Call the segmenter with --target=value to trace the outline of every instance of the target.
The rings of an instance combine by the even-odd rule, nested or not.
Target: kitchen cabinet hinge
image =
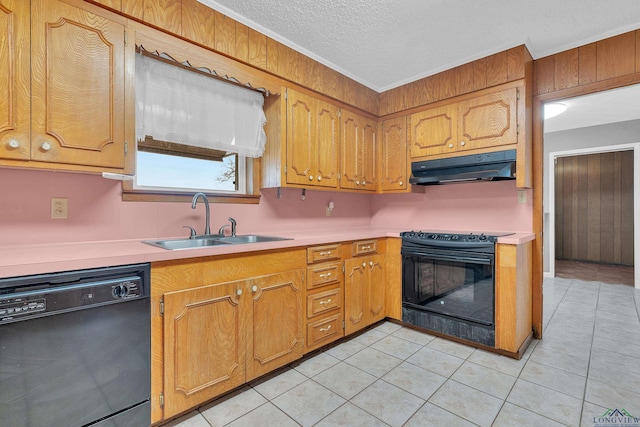
[[[124,45],[125,47],[128,46],[128,35],[126,29],[124,32]]]
[[[519,100],[520,100],[520,90],[518,89],[516,89],[516,99]]]
[[[287,165],[284,165],[284,173],[286,176],[287,170]]]
[[[345,322],[343,319],[342,324],[342,329],[345,329]]]
[[[516,127],[516,133],[519,134],[520,132],[520,127],[519,123]]]
[[[160,313],[161,315],[164,314],[164,303],[161,299],[160,304]]]
[[[128,143],[126,140],[124,143],[124,152],[125,156],[128,155]]]
[[[164,397],[163,393],[160,393],[159,398],[159,403],[161,408],[165,407],[164,406]]]
[[[287,100],[288,100],[288,89],[285,89],[285,94],[283,95],[285,95],[284,99]]]
[[[345,273],[345,266],[343,262],[342,269],[343,273]]]

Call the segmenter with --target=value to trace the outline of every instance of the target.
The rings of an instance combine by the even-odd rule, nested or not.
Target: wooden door
[[[385,300],[385,290],[386,286],[384,266],[384,255],[376,255],[368,258],[368,271],[369,279],[367,313],[367,323],[370,324],[377,322],[385,317],[385,312],[384,308]]]
[[[409,115],[409,141],[411,158],[415,158],[447,153],[455,151],[456,147],[455,141],[456,137],[455,132],[456,132],[455,117],[457,113],[457,109],[455,104],[434,108]]]
[[[287,95],[286,140],[287,148],[286,150],[287,162],[286,180],[288,184],[294,184],[307,185],[315,183],[315,159],[314,115],[315,101],[312,97],[287,89]]]
[[[406,116],[396,118],[383,121],[381,128],[381,171],[380,175],[381,185],[381,191],[387,192],[403,190],[407,190],[407,177],[408,171],[406,129]]]
[[[30,33],[30,15],[29,2],[25,0],[0,0],[0,158],[29,160],[30,154]]]
[[[365,312],[366,308],[368,292],[367,293],[368,271],[368,265],[364,258],[353,258],[345,261],[345,336],[366,327]]]
[[[322,187],[337,188],[339,176],[339,166],[338,162],[340,126],[339,115],[339,111],[337,107],[324,101],[316,100],[315,127],[315,136],[316,140],[315,153],[315,157],[316,173],[315,180],[313,185]]]
[[[124,165],[125,131],[125,31],[124,25],[57,0],[32,0],[32,133],[31,160],[122,169]]]
[[[303,270],[296,270],[252,279],[248,282],[250,297],[250,331],[247,343],[247,382],[255,378],[302,357],[304,349],[304,341]]]
[[[250,295],[245,295],[247,287],[246,281],[238,281],[167,293],[164,296],[164,392],[165,399],[164,414],[165,419],[202,403],[245,382],[246,317],[249,304],[245,300],[250,299]]]
[[[517,87],[491,93],[460,102],[458,112],[458,138],[455,142],[460,150],[465,150],[489,147],[508,144],[516,144],[518,140],[517,117]]]

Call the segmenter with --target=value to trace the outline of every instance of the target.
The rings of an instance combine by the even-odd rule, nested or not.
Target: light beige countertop
[[[267,232],[258,234],[284,237],[292,239],[272,242],[226,245],[221,245],[203,248],[168,250],[142,243],[141,239],[131,240],[101,241],[29,245],[17,245],[0,247],[0,277],[9,277],[130,264],[250,252],[319,245],[347,241],[388,237],[399,237],[400,230],[363,227],[365,228],[335,229],[325,229],[289,232]],[[534,233],[517,233],[498,238],[498,243],[511,244],[520,244],[534,239]],[[159,240],[153,238],[145,240]]]

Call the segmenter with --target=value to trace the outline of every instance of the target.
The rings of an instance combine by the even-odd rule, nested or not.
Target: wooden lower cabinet
[[[304,283],[305,249],[228,255],[158,262],[152,264],[151,278],[152,368],[152,423],[158,423],[198,406],[261,375],[265,374],[302,357],[304,351],[305,331],[305,287]]]
[[[165,417],[169,417],[195,406],[246,382],[246,373],[247,321],[250,313],[248,304],[242,302],[242,296],[237,293],[246,291],[249,281],[237,281],[164,294],[164,350],[165,360],[164,385]]]
[[[385,286],[384,255],[372,255],[345,260],[345,336],[358,331],[385,317],[384,303],[385,299]]]
[[[500,350],[504,350],[513,353],[518,353],[532,332],[532,242],[515,245],[509,244],[496,244],[495,309],[495,347]]]
[[[256,278],[249,281],[248,286],[251,293],[249,324],[247,328],[247,354],[246,379],[248,381],[274,370],[290,362],[302,357],[304,348],[303,311],[303,269]]]
[[[340,250],[341,244],[329,245],[307,248],[307,277],[306,288],[307,292],[306,301],[306,339],[305,352],[311,351],[328,344],[344,336],[343,321],[343,291],[344,276]]]

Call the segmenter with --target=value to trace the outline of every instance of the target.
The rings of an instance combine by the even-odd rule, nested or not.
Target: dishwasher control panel
[[[91,307],[119,303],[134,299],[146,297],[143,279],[138,276],[127,276],[123,277],[87,281],[59,286],[50,286],[43,289],[24,290],[19,287],[13,288],[13,292],[0,296],[0,324],[9,323],[21,320],[68,312]]]

